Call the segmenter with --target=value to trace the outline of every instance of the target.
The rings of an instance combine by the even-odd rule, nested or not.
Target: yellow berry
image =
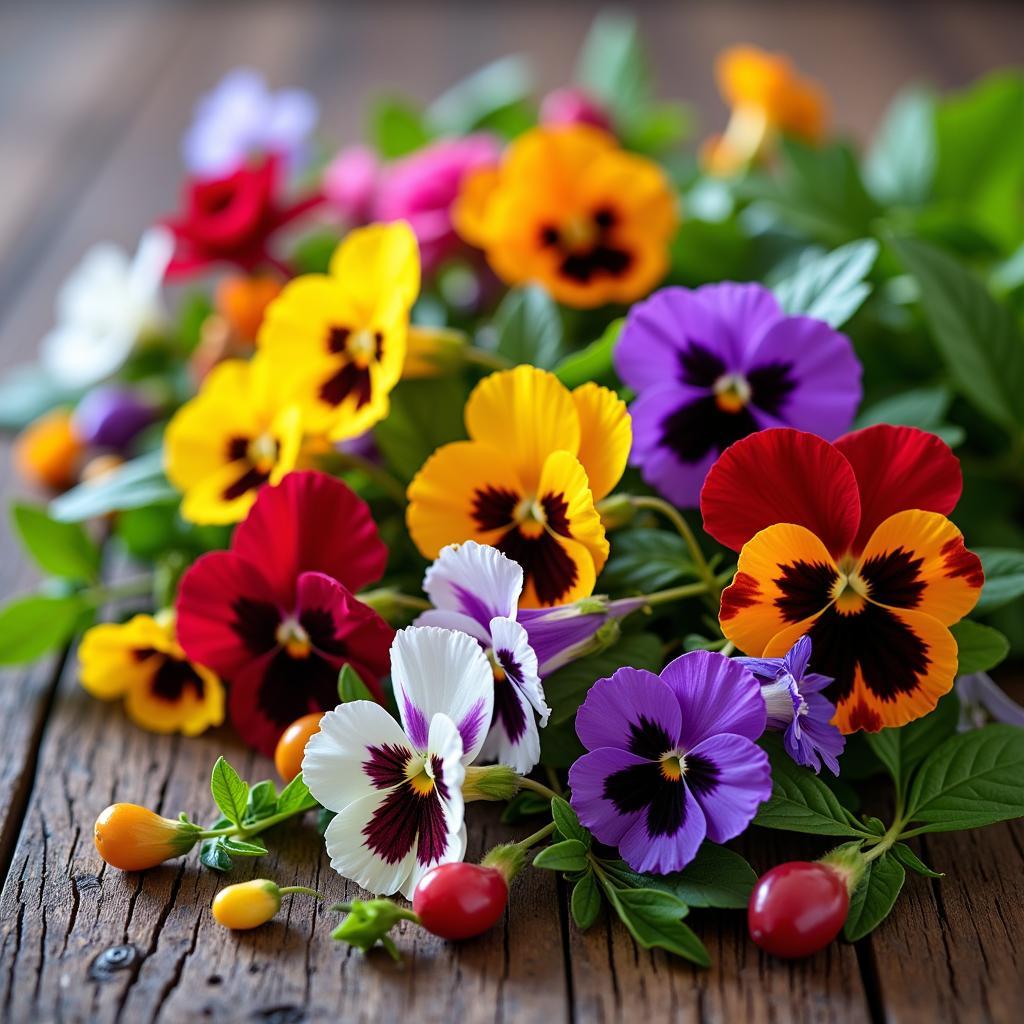
[[[280,908],[281,894],[279,887],[273,881],[266,879],[256,879],[228,886],[216,894],[212,905],[212,913],[216,921],[224,927],[234,930],[243,930],[257,927],[271,920]]]

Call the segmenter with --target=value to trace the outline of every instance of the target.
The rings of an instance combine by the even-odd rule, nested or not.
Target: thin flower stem
[[[515,364],[507,358],[497,353],[473,346],[465,346],[460,351],[461,357],[465,363],[493,371],[498,371],[512,368]]]
[[[643,601],[645,606],[654,606],[693,596],[703,595],[709,593],[707,583],[701,582],[668,589],[639,597],[637,601]]]
[[[405,486],[389,472],[369,459],[352,452],[341,451],[333,453],[326,459],[331,465],[343,471],[347,469],[363,472],[400,505],[404,506],[407,502]]]
[[[106,585],[98,585],[90,588],[86,593],[88,599],[98,605],[125,598],[147,595],[151,593],[153,585],[153,577],[149,575]]]
[[[520,780],[520,787],[524,789],[529,789],[550,800],[558,798],[559,794],[552,789],[539,782],[528,777],[522,777]]]
[[[536,832],[513,845],[520,848],[525,851],[528,850],[550,836],[556,829],[556,824],[552,821]]]
[[[378,589],[362,592],[357,595],[361,602],[372,605],[376,603],[385,604],[389,603],[395,606],[420,611],[432,610],[433,606],[428,600],[409,595],[387,588],[378,588]]]
[[[321,901],[324,897],[314,889],[303,886],[289,886],[287,887],[280,887],[278,891],[280,895],[299,893],[307,894],[312,896]]]
[[[544,769],[552,790],[561,797],[562,791],[562,787],[556,770],[549,765],[545,765]]]
[[[716,609],[720,599],[721,587],[702,550],[694,534],[685,519],[675,507],[663,500],[654,496],[634,495],[629,497],[630,504],[636,509],[646,509],[658,512],[671,522],[673,526],[686,543],[695,567],[706,587],[706,591]]]
[[[243,840],[258,834],[275,825],[304,812],[310,808],[306,808],[303,810],[289,811],[276,814],[254,823],[250,826],[241,826],[231,825],[216,829],[204,830],[198,833],[197,839],[202,840],[221,837],[236,836]]]
[[[863,855],[866,863],[870,862],[882,856],[898,841],[916,833],[912,831],[904,833],[903,829],[906,823],[903,819],[902,814],[898,812],[895,819],[883,836],[877,838],[877,842],[868,852]]]
[[[722,647],[719,652],[721,655],[728,657],[736,650],[736,645],[731,641],[727,641]]]

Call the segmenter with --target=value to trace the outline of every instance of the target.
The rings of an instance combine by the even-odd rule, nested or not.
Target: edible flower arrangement
[[[182,198],[146,227],[134,254],[109,244],[91,249],[57,295],[55,324],[30,365],[3,382],[0,405],[21,477],[48,500],[14,505],[15,530],[48,580],[0,610],[0,663],[28,662],[81,637],[76,654],[81,685],[143,729],[194,736],[227,721],[243,744],[273,760],[283,785],[245,782],[223,756],[212,768],[210,808],[169,819],[125,801],[98,814],[95,847],[110,866],[136,872],[197,849],[201,865],[230,877],[236,859],[265,855],[276,825],[316,811],[331,867],[368,894],[341,906],[335,939],[399,955],[403,930],[417,925],[451,940],[469,939],[499,922],[525,869],[564,875],[577,928],[617,916],[639,945],[709,963],[688,909],[747,910],[751,939],[778,957],[808,956],[842,934],[853,942],[883,923],[910,873],[936,879],[911,842],[920,834],[978,827],[1024,815],[1024,710],[986,673],[1024,653],[1024,236],[1023,77],[1003,72],[947,98],[917,88],[897,98],[866,153],[838,136],[824,89],[780,55],[741,45],[719,56],[715,73],[731,115],[718,133],[697,133],[686,105],[658,101],[635,26],[621,16],[602,16],[583,45],[575,81],[535,102],[523,61],[510,58],[484,69],[427,106],[391,97],[373,106],[367,142],[336,150],[318,136],[315,98],[239,69],[201,99],[185,139]],[[211,912],[228,929],[260,926],[289,898],[320,894],[264,878],[224,887]],[[780,864],[757,877],[745,858],[766,828],[816,836],[821,858]],[[504,803],[503,820],[530,834],[468,863],[476,800]]]

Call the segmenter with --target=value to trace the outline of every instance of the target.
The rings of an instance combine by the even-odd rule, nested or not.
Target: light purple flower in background
[[[820,692],[834,681],[831,677],[807,672],[812,653],[812,641],[807,635],[799,639],[784,657],[763,659],[742,657],[734,659],[751,671],[760,684],[767,710],[767,729],[784,731],[784,745],[790,756],[796,763],[820,772],[822,760],[834,776],[840,775],[838,759],[845,746],[845,738],[836,726],[830,724],[837,708]]]
[[[576,732],[588,751],[570,768],[571,803],[579,818],[601,842],[615,847],[635,871],[667,874],[691,862],[705,838],[721,843],[743,832],[772,788],[768,756],[753,742],[763,733],[767,715],[758,683],[747,669],[720,654],[698,650],[675,659],[659,675],[626,667],[594,684],[576,717]]]
[[[1024,708],[1005,693],[1003,689],[995,683],[987,673],[980,672],[961,676],[955,682],[955,690],[961,705],[960,729],[964,731],[981,727],[992,721],[1024,728]]]
[[[220,177],[230,174],[254,154],[269,153],[281,156],[293,169],[306,157],[310,138],[317,123],[319,112],[316,100],[307,91],[295,89],[270,90],[264,77],[257,70],[238,68],[227,73],[213,90],[201,98],[196,107],[194,119],[183,140],[183,156],[187,170],[200,177]]]
[[[680,507],[697,507],[705,476],[720,453],[733,442],[762,428],[790,426],[832,439],[849,429],[861,397],[861,367],[848,338],[820,320],[784,314],[772,293],[761,285],[725,282],[691,290],[678,287],[664,288],[631,309],[614,354],[618,376],[638,394],[630,409],[633,427],[632,464],[640,467],[645,481]]]

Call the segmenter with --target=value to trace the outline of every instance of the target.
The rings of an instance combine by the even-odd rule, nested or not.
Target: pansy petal
[[[861,520],[852,548],[858,553],[877,526],[894,513],[910,509],[918,509],[949,515],[956,505],[962,490],[962,476],[959,461],[945,442],[933,434],[911,427],[880,424],[839,437],[834,445],[847,460],[855,473],[860,492]]]
[[[370,701],[351,701],[325,713],[320,722],[320,729],[307,742],[302,763],[302,777],[313,796],[327,809],[337,812],[357,800],[374,792],[390,790],[404,781],[405,767],[413,755],[409,741],[397,721],[380,705]]]
[[[687,786],[681,782],[676,782],[666,791],[665,800],[670,792],[676,803],[671,819],[665,821],[665,809],[659,808],[653,813],[649,810],[632,823],[618,843],[620,855],[635,872],[665,874],[680,870],[693,860],[707,833],[706,816]]]
[[[493,709],[493,676],[491,668],[477,641],[463,633],[431,627],[411,627],[398,632],[391,650],[393,684],[402,722],[412,742],[420,749],[427,749],[429,723],[435,714],[445,713],[457,724],[463,743],[463,764],[470,764],[476,756],[485,738]]]
[[[639,767],[654,767],[650,761],[620,749],[603,747],[587,753],[577,759],[569,769],[570,803],[581,821],[600,842],[615,847],[633,823],[645,818],[646,806],[632,811],[622,811],[606,794],[606,782],[614,773]]]
[[[747,668],[716,652],[692,651],[677,658],[664,668],[660,677],[673,691],[679,703],[681,714],[680,744],[688,748],[717,733],[733,733],[755,741],[764,732],[766,719],[765,705],[758,682]]]
[[[410,308],[418,295],[420,286],[420,267],[418,243],[409,225],[402,220],[384,224],[373,224],[351,233],[337,249],[331,259],[329,274],[343,283],[354,304],[368,312],[393,297],[405,308]]]
[[[490,623],[490,628],[495,658],[540,717],[541,726],[545,726],[550,715],[538,669],[538,658],[531,645],[529,634],[524,626],[511,618],[496,618]]]
[[[423,590],[437,609],[458,612],[472,617],[482,626],[487,626],[493,618],[500,616],[514,616],[523,587],[523,572],[520,566],[493,547],[472,541],[446,546],[426,572],[423,583]]]
[[[686,782],[705,814],[708,838],[719,844],[733,838],[747,828],[759,805],[771,796],[772,783],[769,761],[765,752],[747,738],[731,734],[722,734],[708,737],[686,753]]]
[[[833,598],[832,589],[841,576],[832,558],[819,538],[804,527],[783,523],[763,529],[742,548],[734,581],[722,594],[720,621],[723,634],[741,650],[754,656],[771,656],[765,647],[780,631],[792,625],[808,621],[829,605]]]
[[[721,543],[737,551],[760,530],[778,523],[792,523],[804,527],[821,538],[828,550],[838,557],[846,552],[857,533],[861,513],[857,476],[840,451],[818,436],[791,429],[772,429],[758,432],[732,444],[711,468],[700,496],[705,530]]]
[[[613,391],[589,382],[573,390],[572,397],[579,418],[580,438],[578,457],[586,472],[594,500],[598,501],[610,493],[622,477],[630,452],[632,438],[631,421],[625,404]]]
[[[413,626],[431,626],[449,630],[456,630],[470,635],[486,646],[490,647],[490,634],[487,626],[481,626],[477,620],[461,612],[434,609],[421,613],[413,622]]]
[[[719,341],[722,351],[733,366],[741,363],[749,342],[758,340],[784,315],[777,300],[771,290],[757,283],[738,283],[729,281],[704,285],[697,289],[695,294],[710,312],[717,316],[726,329],[728,342]]]
[[[541,471],[546,459],[552,452],[563,450],[575,455],[579,449],[581,436],[579,420],[571,394],[553,374],[532,366],[522,365],[510,370],[493,373],[478,384],[468,399],[465,410],[466,428],[473,439],[506,453],[527,492],[534,495],[539,485]]]
[[[591,750],[603,747],[614,747],[650,760],[656,760],[677,745],[683,722],[679,703],[672,689],[657,676],[647,671],[626,667],[618,669],[610,678],[598,679],[588,692],[575,720],[577,734],[584,746]]]
[[[966,549],[961,532],[948,518],[935,512],[910,510],[893,514],[875,530],[866,544],[856,571],[868,585],[868,597],[872,602],[903,608],[913,608],[931,615],[945,625],[951,625],[970,612],[979,598],[985,575],[978,557]]]
[[[547,528],[562,537],[570,538],[585,546],[592,555],[596,571],[601,571],[608,557],[609,546],[585,470],[577,458],[565,451],[553,453],[545,462],[539,485],[539,499],[544,510]],[[590,593],[589,589],[582,593],[575,593],[572,598],[563,598],[562,603]]]

